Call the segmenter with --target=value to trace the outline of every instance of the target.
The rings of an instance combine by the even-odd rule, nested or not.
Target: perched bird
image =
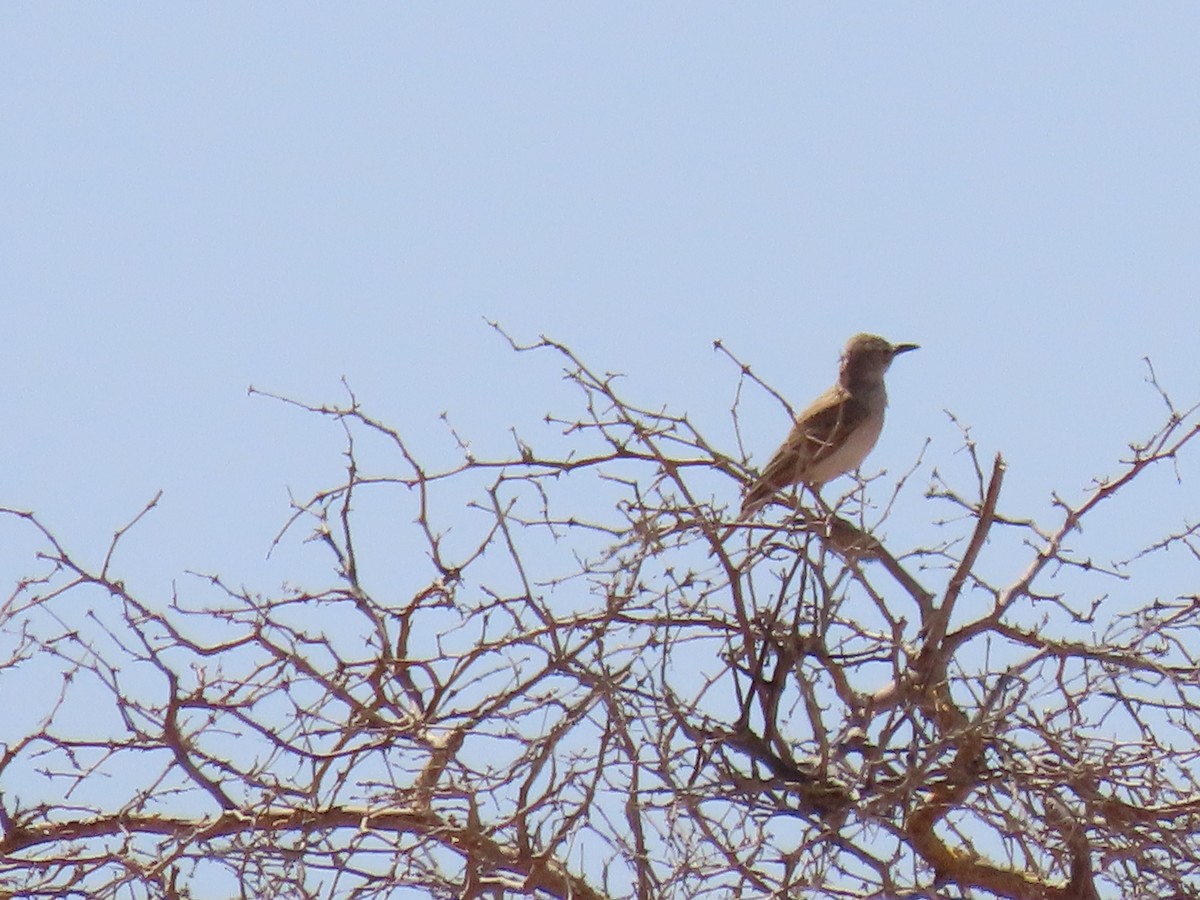
[[[815,488],[859,466],[874,446],[882,430],[887,402],[884,376],[896,355],[917,349],[915,344],[892,344],[876,335],[858,334],[849,340],[841,357],[837,381],[797,417],[791,432],[747,493],[738,516],[738,522],[747,519],[763,507],[781,490],[795,484],[803,483]]]

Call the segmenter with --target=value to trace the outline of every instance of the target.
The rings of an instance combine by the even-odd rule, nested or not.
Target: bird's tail
[[[750,518],[767,503],[766,499],[756,500],[752,505],[748,494],[738,515],[732,524],[728,525],[722,532],[717,539],[718,544],[723,546],[731,535],[737,530],[738,526]],[[712,557],[716,555],[717,550],[715,546],[708,555]]]

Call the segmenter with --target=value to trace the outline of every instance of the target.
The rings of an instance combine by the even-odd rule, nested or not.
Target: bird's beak
[[[914,350],[919,349],[919,345],[906,343],[893,346],[893,356],[908,352]]]

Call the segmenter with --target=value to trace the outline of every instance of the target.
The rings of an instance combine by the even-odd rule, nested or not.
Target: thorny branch
[[[199,896],[392,897],[408,886],[438,897],[676,898],[755,896],[1079,898],[1200,895],[1198,760],[1200,745],[1196,524],[1149,536],[1121,562],[1095,563],[1079,528],[1102,504],[1136,503],[1143,472],[1180,461],[1200,431],[1196,407],[1181,412],[1149,371],[1167,421],[1079,503],[1058,499],[1059,522],[1043,525],[1004,507],[1002,458],[987,468],[965,429],[970,491],[935,472],[928,502],[952,505],[940,544],[920,547],[863,525],[877,481],[783,518],[745,525],[725,547],[718,540],[750,472],[743,452],[726,453],[686,416],[639,404],[562,344],[545,338],[525,345],[500,332],[517,353],[554,354],[582,399],[578,414],[548,415],[542,436],[512,433],[512,453],[490,458],[451,428],[452,462],[426,462],[397,428],[369,414],[347,386],[348,403],[318,406],[274,398],[337,424],[346,444],[342,479],[295,505],[270,549],[278,565],[321,553],[329,583],[256,593],[219,576],[192,576],[169,597],[139,597],[119,578],[126,536],[152,518],[158,496],[115,533],[98,567],[90,567],[32,512],[0,509],[0,521],[40,546],[0,609],[0,688],[42,710],[0,721],[0,891],[27,897]],[[715,348],[738,367],[742,389],[774,391],[719,342]],[[878,515],[916,502],[903,477]],[[1154,560],[1154,588],[1137,587]]]

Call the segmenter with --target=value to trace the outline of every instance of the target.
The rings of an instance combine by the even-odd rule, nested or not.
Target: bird
[[[878,335],[861,333],[849,339],[841,356],[837,381],[796,417],[793,428],[746,494],[736,521],[744,522],[769,503],[778,492],[792,485],[805,484],[815,489],[841,475],[858,468],[875,445],[882,430],[887,402],[884,376],[896,356],[919,348],[911,343],[893,344]]]

